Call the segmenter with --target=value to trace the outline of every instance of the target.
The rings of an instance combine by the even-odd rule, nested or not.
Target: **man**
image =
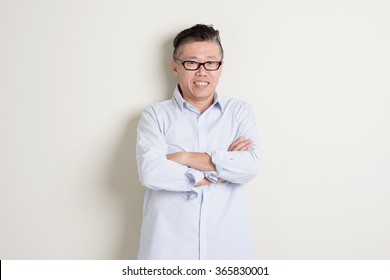
[[[141,184],[147,187],[144,204],[140,246],[138,259],[255,259],[249,222],[244,184],[253,179],[259,168],[259,145],[256,130],[255,118],[246,102],[217,94],[216,89],[223,66],[223,50],[218,31],[211,26],[198,24],[179,33],[174,40],[174,49],[172,69],[179,81],[171,99],[152,105],[145,109],[139,122],[137,133],[137,161]]]

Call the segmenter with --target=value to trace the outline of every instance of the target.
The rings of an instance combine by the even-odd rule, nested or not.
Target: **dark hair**
[[[208,41],[217,43],[219,45],[222,58],[223,58],[223,50],[218,30],[214,29],[212,25],[197,24],[193,26],[178,33],[173,42],[174,50],[173,54],[173,58],[176,59],[180,54],[180,50],[183,45],[188,43]]]

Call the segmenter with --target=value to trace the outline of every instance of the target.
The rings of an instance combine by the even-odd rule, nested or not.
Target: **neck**
[[[214,95],[210,97],[210,98],[202,100],[194,100],[186,98],[185,100],[198,109],[201,114],[207,110],[213,103],[214,99]]]
[[[212,104],[213,102],[213,100],[210,100],[212,101],[204,104],[193,105],[197,107],[200,113],[201,114],[207,110]]]
[[[185,95],[183,93],[179,85],[179,90],[183,98],[184,99],[189,103],[198,109],[200,113],[201,114],[207,110],[213,103],[215,94],[212,95],[206,98],[200,99],[191,98],[191,96]]]

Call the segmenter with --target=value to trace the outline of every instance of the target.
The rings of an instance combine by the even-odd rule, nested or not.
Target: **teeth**
[[[207,82],[194,82],[194,84],[201,86],[205,86],[209,83]]]

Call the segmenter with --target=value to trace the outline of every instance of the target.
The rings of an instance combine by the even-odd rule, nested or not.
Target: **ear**
[[[178,77],[178,64],[173,60],[171,65],[172,67],[173,72],[176,77]]]

